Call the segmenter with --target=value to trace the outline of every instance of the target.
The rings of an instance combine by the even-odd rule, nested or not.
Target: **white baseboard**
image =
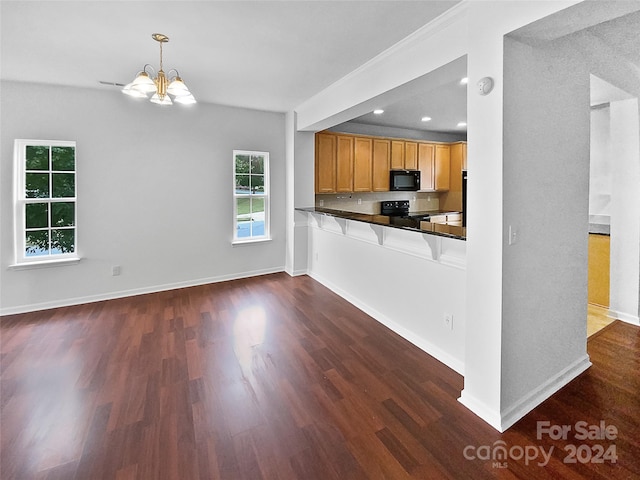
[[[458,401],[501,433],[505,431],[548,398],[565,386],[590,367],[591,363],[587,354],[580,358],[509,407],[498,412],[479,401],[471,395],[464,389]]]
[[[502,432],[507,429],[544,401],[569,383],[579,375],[585,371],[592,365],[587,352],[584,355],[559,372],[551,378],[510,406],[502,411],[501,418]]]
[[[609,309],[606,315],[611,318],[617,319],[636,326],[640,326],[640,317],[625,313]]]
[[[503,432],[501,424],[500,412],[490,408],[485,404],[472,395],[468,393],[467,389],[463,389],[459,398],[458,401],[473,413],[483,420],[499,432]]]
[[[75,305],[89,303],[133,296],[208,284],[274,273],[283,272],[283,267],[242,272],[231,274],[160,285],[156,285],[133,289],[79,297],[63,299],[52,301],[14,307],[0,308],[0,316],[12,315]]]
[[[322,284],[350,303],[366,313],[391,330],[436,359],[461,375],[464,375],[464,362],[452,356],[430,342],[398,324],[367,304],[343,290],[325,278],[310,271],[306,273],[315,280]]]
[[[304,275],[308,274],[308,273],[307,269],[301,269],[295,270],[285,269],[285,272],[291,276],[293,277],[298,276]]]

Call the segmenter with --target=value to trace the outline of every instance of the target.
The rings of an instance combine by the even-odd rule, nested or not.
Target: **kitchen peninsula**
[[[434,222],[421,220],[419,214],[412,217],[397,217],[379,214],[369,214],[338,210],[329,209],[314,207],[308,208],[297,208],[297,210],[315,214],[325,215],[341,219],[361,222],[428,234],[462,240],[466,240],[466,228],[458,225],[453,225],[446,223]],[[453,214],[459,214],[456,212],[436,211],[438,212],[419,212],[425,216],[430,215],[436,215],[440,217]]]

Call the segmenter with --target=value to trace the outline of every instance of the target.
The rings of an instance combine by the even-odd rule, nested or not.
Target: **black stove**
[[[390,224],[419,228],[421,221],[429,221],[429,214],[423,214],[411,215],[409,212],[409,200],[396,200],[394,201],[381,201],[381,215],[385,215],[390,217]]]
[[[408,216],[409,212],[409,200],[397,200],[393,201],[381,201],[381,214],[384,215],[397,217],[395,216]]]

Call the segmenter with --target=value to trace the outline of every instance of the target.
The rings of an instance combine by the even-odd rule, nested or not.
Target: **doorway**
[[[638,306],[637,290],[638,280],[638,270],[631,265],[639,263],[633,260],[638,256],[638,227],[632,219],[640,214],[636,191],[640,175],[640,166],[638,128],[639,121],[638,100],[631,94],[592,74],[590,78],[590,94],[591,100],[589,203],[589,247],[587,336],[596,333],[617,318],[629,321],[637,320]]]

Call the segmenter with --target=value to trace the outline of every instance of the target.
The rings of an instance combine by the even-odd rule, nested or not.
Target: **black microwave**
[[[390,170],[390,191],[416,191],[420,190],[420,170]]]

